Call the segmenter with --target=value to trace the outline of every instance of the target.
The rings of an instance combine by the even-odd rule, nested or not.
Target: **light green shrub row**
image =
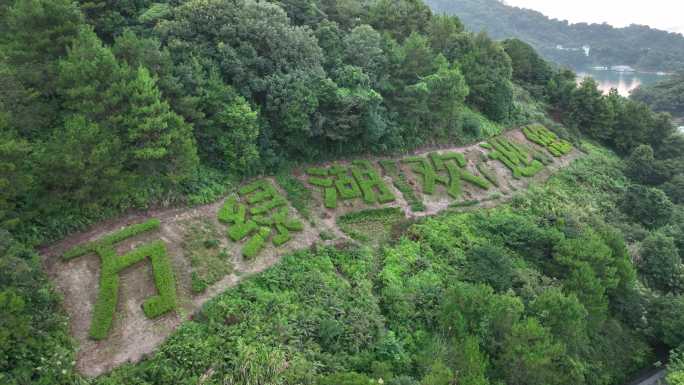
[[[106,338],[111,328],[118,301],[119,279],[118,274],[123,270],[147,258],[151,260],[156,287],[159,294],[145,300],[143,304],[143,311],[148,318],[156,318],[176,308],[176,293],[174,273],[167,254],[165,244],[161,241],[156,241],[141,246],[122,256],[117,256],[113,245],[102,246],[97,248],[97,252],[101,259],[102,265],[98,295],[94,310],[89,333],[90,337],[97,340]]]
[[[339,197],[345,200],[349,200],[358,198],[362,196],[362,193],[357,182],[353,177],[347,176],[343,176],[338,179],[334,183],[339,193]]]
[[[527,139],[544,147],[555,157],[560,157],[571,152],[573,148],[569,142],[559,139],[557,135],[540,124],[535,124],[523,128],[523,132]]]
[[[250,209],[250,214],[255,215],[262,214],[270,211],[276,208],[287,205],[287,201],[283,196],[277,195],[270,200],[258,206],[252,207]]]
[[[336,188],[329,187],[324,189],[324,203],[325,207],[329,209],[333,209],[337,208],[337,192]]]
[[[306,172],[308,175],[315,176],[327,176],[328,174],[328,170],[324,168],[312,167],[313,168],[308,168]]]
[[[246,206],[238,203],[237,198],[233,197],[229,198],[219,212],[219,220],[225,223],[232,223],[227,232],[229,238],[235,242],[239,241],[256,232],[243,246],[242,253],[247,258],[254,258],[263,248],[274,228],[278,231],[272,240],[274,245],[280,246],[291,240],[291,231],[303,231],[303,225],[300,221],[290,218],[287,200],[283,197],[271,182],[265,179],[251,183],[238,191],[250,206],[248,211]],[[312,172],[322,174],[320,170]],[[317,178],[323,181],[328,179]]]
[[[75,247],[65,252],[62,256],[63,260],[68,260],[79,257],[94,251],[101,245],[111,245],[120,242],[124,240],[149,231],[160,229],[160,221],[157,219],[151,219],[145,222],[129,226],[110,235],[108,235],[97,241],[86,243]]]
[[[272,186],[268,180],[264,179],[260,179],[244,186],[239,189],[238,191],[241,196],[249,194],[258,190],[266,190]]]
[[[176,308],[177,299],[176,294],[175,279],[172,267],[164,245],[161,241],[152,245],[152,252],[149,256],[153,267],[153,272],[155,280],[155,285],[159,294],[146,300],[143,304],[143,311],[148,318],[156,318]]]
[[[332,187],[334,183],[332,179],[327,178],[309,177],[308,182],[312,185],[319,187]]]
[[[261,227],[256,235],[251,238],[244,246],[242,250],[243,256],[248,259],[251,259],[258,255],[264,247],[267,240],[271,233],[271,229],[266,227]]]
[[[540,161],[530,158],[529,154],[519,146],[511,142],[505,138],[499,137],[493,138],[489,142],[494,150],[488,154],[490,158],[501,162],[512,171],[514,178],[518,179],[522,177],[530,177],[536,175],[544,166]]]
[[[219,221],[226,224],[241,223],[245,221],[246,215],[246,207],[238,202],[236,196],[232,196],[227,198],[222,207],[220,208],[217,216]]]
[[[435,193],[435,187],[437,179],[441,177],[435,173],[434,169],[426,158],[420,157],[408,157],[401,160],[402,163],[411,164],[411,170],[422,176],[422,189],[424,194],[431,195]]]
[[[437,171],[445,171],[446,169],[445,163],[453,159],[460,167],[465,167],[466,163],[465,156],[461,153],[456,152],[452,152],[441,154],[434,152],[429,154],[430,157]]]
[[[467,182],[472,184],[482,189],[486,190],[490,188],[491,186],[489,182],[485,179],[472,174],[466,171],[462,170],[461,169],[460,177]]]
[[[254,231],[259,227],[256,222],[252,220],[249,220],[241,223],[237,223],[228,229],[228,235],[232,241],[236,242],[244,238]]]
[[[311,185],[323,188],[324,206],[329,209],[337,208],[337,199],[351,200],[363,197],[365,203],[369,204],[393,202],[396,199],[381,177],[368,160],[357,160],[352,162],[352,167],[347,167],[339,165],[334,165],[327,169],[326,174],[330,176],[327,178],[322,178],[315,176],[311,176],[308,181]],[[316,174],[322,174],[320,171]]]
[[[64,253],[63,258],[69,260],[86,254],[93,251],[100,257],[101,265],[98,293],[91,320],[89,332],[90,337],[97,340],[105,339],[110,331],[118,302],[119,278],[118,274],[123,270],[147,258],[151,261],[154,274],[155,284],[159,294],[146,300],[143,304],[143,312],[150,318],[158,317],[176,308],[176,298],[175,279],[172,267],[168,258],[165,245],[162,241],[156,241],[141,246],[121,256],[117,255],[114,245],[127,239],[146,232],[158,229],[160,225],[159,219],[152,219],[145,222],[127,227],[97,241],[80,245]]]

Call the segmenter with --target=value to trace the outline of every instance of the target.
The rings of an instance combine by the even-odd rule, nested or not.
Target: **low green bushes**
[[[100,258],[101,262],[100,284],[98,291],[98,297],[95,304],[89,332],[91,338],[98,340],[106,338],[111,328],[118,300],[119,278],[118,274],[123,270],[147,258],[151,260],[156,287],[159,294],[149,298],[143,303],[143,311],[148,318],[156,318],[176,308],[176,300],[175,277],[166,250],[165,244],[161,241],[155,241],[141,246],[121,256],[117,255],[114,245],[124,240],[151,230],[158,229],[160,225],[159,220],[154,219],[146,222],[128,227],[97,241],[78,246],[64,253],[63,258],[68,260],[94,251]]]

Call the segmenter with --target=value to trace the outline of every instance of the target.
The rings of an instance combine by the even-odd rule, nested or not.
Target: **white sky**
[[[520,7],[533,9],[541,12],[550,17],[571,22],[606,23],[620,27],[632,24],[644,24],[655,28],[684,33],[684,0],[504,0],[507,4]]]

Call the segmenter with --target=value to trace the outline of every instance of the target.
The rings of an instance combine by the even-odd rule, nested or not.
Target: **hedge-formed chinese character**
[[[155,285],[159,294],[145,300],[142,307],[145,315],[149,318],[156,318],[176,308],[176,293],[174,273],[167,254],[165,244],[161,241],[156,241],[144,244],[123,255],[117,255],[115,244],[140,234],[158,229],[160,225],[159,220],[154,219],[144,223],[133,225],[125,228],[98,241],[92,242],[77,246],[63,254],[63,259],[70,260],[94,252],[99,256],[101,261],[100,284],[89,333],[91,338],[99,340],[106,338],[111,327],[118,300],[119,272],[149,257],[153,270]]]
[[[421,175],[421,184],[423,189],[423,193],[430,195],[434,194],[438,184],[445,186],[449,195],[454,199],[458,199],[462,193],[462,181],[465,181],[478,187],[485,190],[489,189],[491,186],[488,181],[469,172],[465,169],[466,161],[463,154],[455,152],[441,154],[436,152],[429,153],[429,158],[421,157],[411,157],[403,159],[401,163],[411,164],[413,171],[417,174]]]
[[[268,180],[259,180],[243,187],[238,191],[243,202],[239,202],[236,196],[228,197],[219,212],[218,217],[219,221],[231,225],[228,230],[228,237],[235,242],[249,238],[242,248],[242,255],[247,258],[253,258],[264,248],[266,243],[273,232],[272,243],[276,246],[284,245],[292,239],[291,231],[303,231],[303,225],[300,221],[290,218],[288,202]]]
[[[519,179],[522,177],[532,177],[542,170],[544,166],[540,161],[533,158],[522,146],[518,145],[503,137],[498,137],[490,140],[486,143],[481,144],[482,147],[491,150],[488,155],[491,159],[500,161],[508,168],[512,171],[514,178]]]
[[[549,130],[545,127],[539,124],[533,124],[535,125],[530,125],[523,128],[523,132],[527,139],[546,148],[553,156],[560,157],[571,152],[573,148],[572,144],[564,140],[559,139],[557,135]]]
[[[323,188],[324,204],[326,208],[333,209],[337,207],[338,199],[349,200],[362,198],[366,204],[385,203],[393,202],[395,197],[378,173],[368,160],[356,160],[348,167],[337,165],[327,168],[310,168],[306,171],[309,176],[308,182],[312,185]]]

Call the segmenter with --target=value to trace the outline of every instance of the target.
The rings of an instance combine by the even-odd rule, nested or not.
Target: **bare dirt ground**
[[[150,354],[184,321],[188,319],[207,301],[252,275],[271,267],[283,256],[295,250],[308,248],[317,243],[323,243],[319,233],[325,232],[334,236],[329,242],[347,238],[336,225],[336,219],[341,215],[369,207],[361,199],[350,201],[340,201],[337,210],[326,209],[323,204],[321,191],[316,187],[306,185],[312,189],[314,199],[311,205],[311,221],[302,220],[305,230],[292,233],[293,240],[278,249],[270,243],[254,260],[248,261],[242,258],[240,251],[244,242],[231,243],[225,235],[220,239],[222,247],[228,251],[234,270],[198,296],[191,292],[191,267],[182,245],[187,223],[200,219],[210,220],[224,235],[227,227],[217,221],[217,213],[224,201],[194,208],[160,210],[133,214],[98,224],[88,231],[73,235],[56,244],[46,248],[42,252],[45,267],[57,289],[64,297],[63,305],[70,318],[71,333],[78,343],[77,369],[86,376],[98,376],[126,362],[136,362]],[[161,229],[123,241],[116,248],[122,253],[148,241],[159,239],[164,241],[176,275],[178,299],[178,309],[153,320],[144,317],[141,305],[147,297],[157,294],[149,262],[144,261],[127,269],[120,274],[119,302],[113,325],[107,340],[95,341],[88,337],[91,315],[97,296],[100,265],[99,256],[91,254],[66,262],[60,258],[63,252],[78,244],[95,240],[131,224],[139,223],[155,217],[161,221]],[[530,184],[544,181],[556,171],[582,155],[575,150],[565,157],[557,158],[534,177],[515,180],[505,166],[497,161],[487,161],[487,166],[496,173],[500,186],[486,191],[464,182],[463,201],[478,201],[478,207],[490,207],[512,196],[514,192],[525,188]],[[440,213],[454,203],[442,186],[438,186],[436,194],[430,196],[421,194],[420,178],[405,165],[400,166],[419,196],[423,198],[426,208],[424,212],[414,213],[387,175],[382,176],[396,198],[395,202],[371,207],[401,207],[409,219]],[[415,152],[416,156],[431,152],[458,151],[464,153],[468,162],[467,170],[479,176],[475,165],[487,151],[477,145],[464,147]],[[512,140],[543,151],[540,147],[526,140],[520,130],[505,134]],[[295,171],[295,176],[306,183],[306,177],[302,169]],[[494,193],[500,197],[492,199]]]

